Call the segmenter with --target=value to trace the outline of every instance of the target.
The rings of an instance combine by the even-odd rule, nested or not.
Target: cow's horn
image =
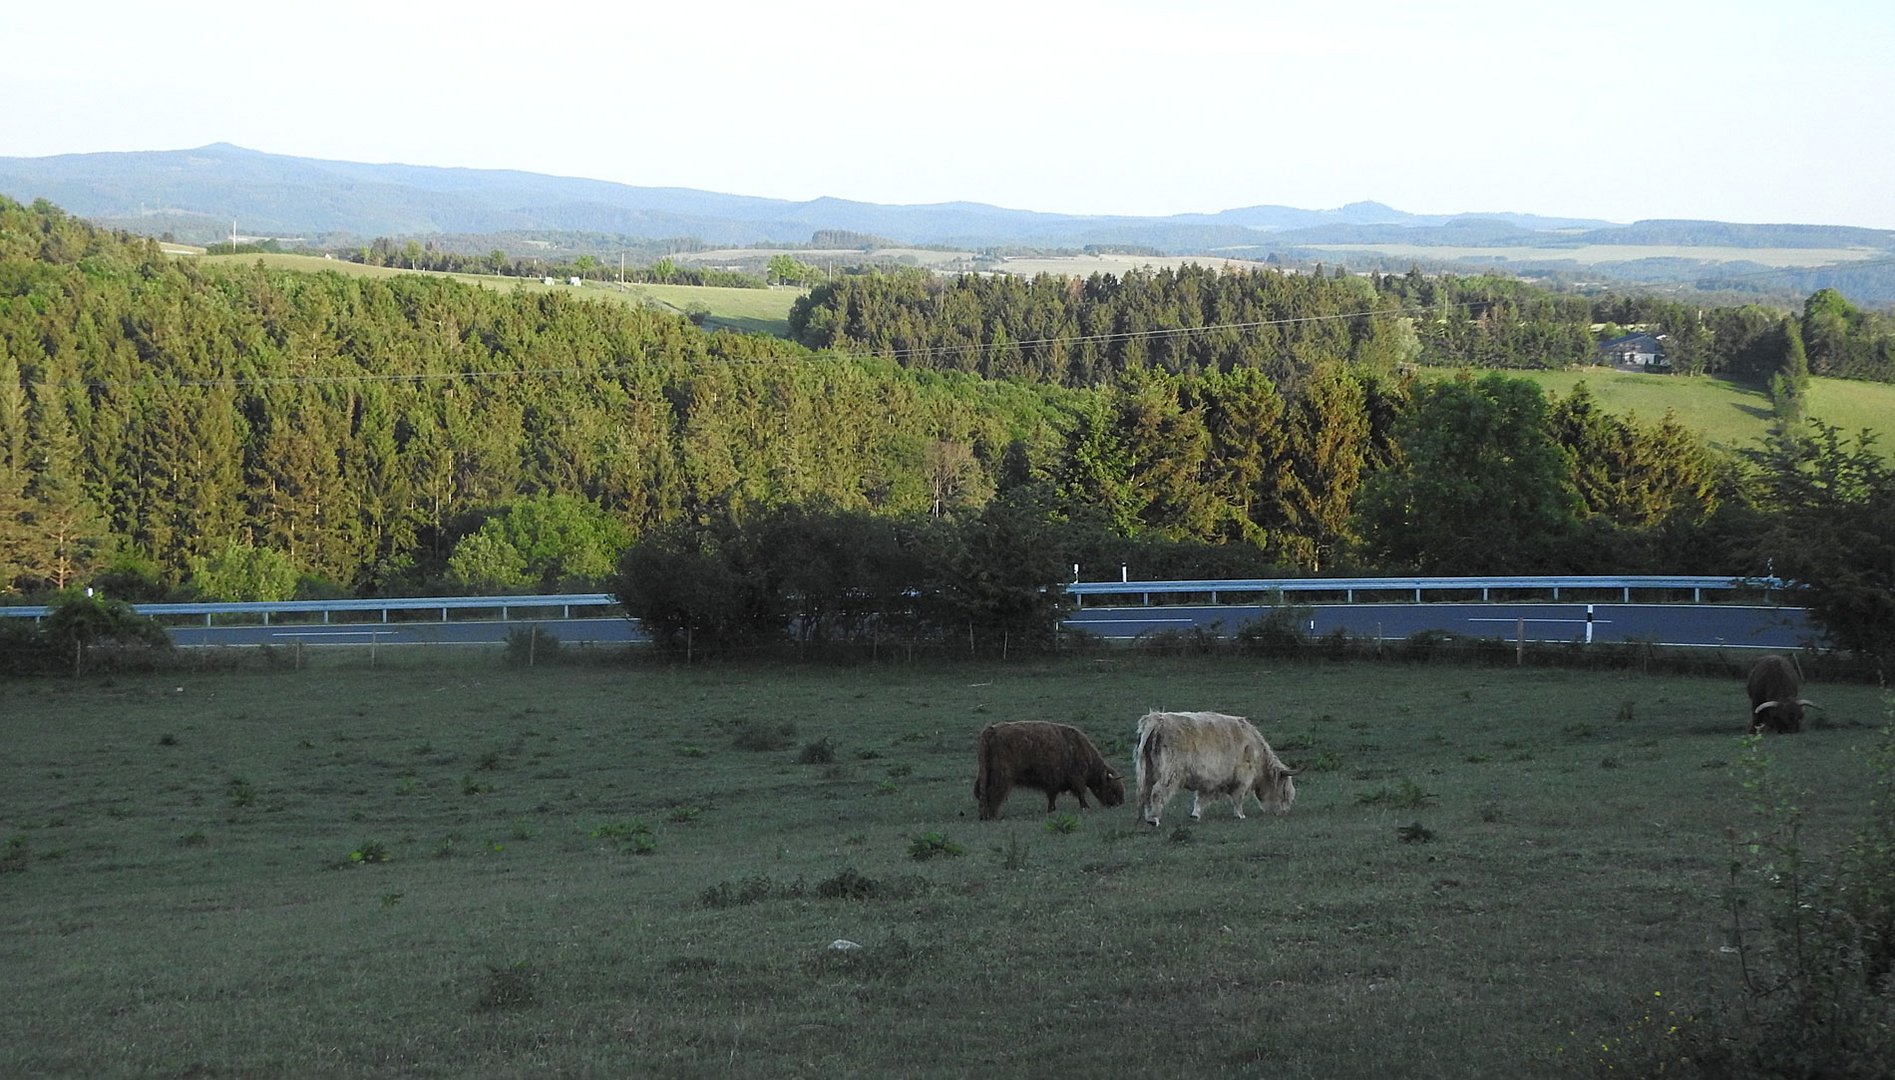
[[[1295,769],[1287,768],[1283,769],[1281,775],[1289,777],[1294,777],[1304,771],[1303,767],[1293,768]]]
[[[1775,707],[1781,703],[1773,700],[1758,704],[1753,710],[1753,715],[1761,714],[1766,709]]]
[[[1812,701],[1805,699],[1799,699],[1798,704],[1802,706],[1822,709],[1823,707]]]

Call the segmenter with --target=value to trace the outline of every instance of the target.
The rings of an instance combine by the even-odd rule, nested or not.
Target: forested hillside
[[[866,275],[819,289],[797,314],[804,347],[764,337],[701,331],[684,318],[559,293],[485,290],[422,274],[374,278],[173,261],[144,239],[97,230],[49,205],[0,202],[0,587],[21,595],[94,582],[117,595],[268,599],[303,593],[553,588],[607,578],[623,550],[651,539],[686,558],[747,551],[762,562],[849,552],[863,522],[915,523],[889,543],[939,553],[965,582],[1020,567],[1133,563],[1152,577],[1412,568],[1433,572],[1756,572],[1769,564],[1760,475],[1667,417],[1645,424],[1606,414],[1582,391],[1551,401],[1530,383],[1496,374],[1419,384],[1402,367],[1413,359],[1534,367],[1585,355],[1588,317],[1648,321],[1666,310],[1628,300],[1607,311],[1500,282],[1183,271],[1075,281]],[[1879,458],[1854,456],[1850,442],[1785,440],[1762,465],[1782,476],[1842,461],[1856,486],[1822,485],[1805,503],[1879,487]],[[1814,298],[1802,318],[1759,321],[1797,339],[1854,341],[1856,315]],[[1702,362],[1736,366],[1713,332]],[[1804,380],[1823,352],[1803,344]]]
[[[1302,274],[1276,271],[1230,272],[1189,265],[1179,269],[1086,278],[988,276],[937,277],[921,272],[853,277],[818,286],[791,313],[791,333],[804,344],[899,356],[907,366],[978,372],[989,377],[1030,377],[1083,387],[1139,367],[1183,373],[1251,366],[1284,381],[1315,360],[1343,359],[1369,370],[1386,371],[1401,363],[1505,369],[1561,368],[1594,360],[1595,328],[1644,327],[1665,335],[1667,355],[1677,373],[1719,373],[1764,380],[1784,367],[1796,334],[1809,374],[1895,382],[1895,321],[1854,307],[1832,289],[1814,293],[1799,315],[1759,305],[1706,308],[1646,295],[1585,296],[1548,291],[1514,279],[1487,276]]]
[[[301,572],[349,589],[392,587],[439,574],[454,542],[489,513],[531,496],[567,495],[604,509],[633,535],[660,522],[804,501],[889,514],[928,513],[977,453],[993,461],[1010,442],[1049,439],[1056,395],[1024,386],[899,371],[884,363],[817,359],[771,338],[702,333],[683,318],[552,294],[498,293],[418,275],[381,280],[248,269],[221,273],[164,257],[150,241],[97,231],[51,207],[0,204],[0,497],[7,500],[7,583],[68,585],[120,552],[174,584],[234,542],[281,553]]]

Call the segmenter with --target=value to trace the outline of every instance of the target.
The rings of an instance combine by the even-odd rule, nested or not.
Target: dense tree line
[[[173,261],[146,240],[96,230],[48,205],[0,202],[0,588],[22,594],[91,583],[136,600],[189,589],[220,598],[274,599],[295,593],[554,588],[609,578],[687,590],[682,597],[623,591],[671,611],[746,610],[817,642],[870,634],[862,605],[932,631],[1025,642],[1051,588],[1078,563],[1084,576],[1216,577],[1335,571],[1760,573],[1795,531],[1769,501],[1792,491],[1805,512],[1829,489],[1791,483],[1837,456],[1794,452],[1795,417],[1784,417],[1784,452],[1767,462],[1715,454],[1669,417],[1649,424],[1605,414],[1583,390],[1555,401],[1503,373],[1419,383],[1400,366],[1426,348],[1428,310],[1453,309],[1465,293],[1391,295],[1367,278],[1185,271],[1077,281],[881,276],[820,288],[799,329],[824,352],[733,332],[704,333],[675,316],[556,293],[493,292],[421,275],[371,279]],[[1823,298],[1777,331],[1845,350],[1858,314]],[[1888,476],[1852,458],[1851,506],[1884,512]],[[1496,294],[1489,299],[1555,324],[1572,302]]]
[[[1763,383],[1783,368],[1791,348],[1790,327],[1801,336],[1813,375],[1895,382],[1895,319],[1855,307],[1832,288],[1815,292],[1798,313],[1753,304],[1709,309],[1649,295],[1585,297],[1495,276],[1343,274],[1213,270],[1188,264],[1183,268],[1087,278],[978,276],[943,278],[920,272],[850,276],[818,286],[791,311],[791,333],[804,344],[893,356],[908,366],[1089,386],[1110,381],[1125,369],[1149,367],[1175,373],[1250,367],[1287,386],[1301,371],[1331,360],[1379,371],[1404,363],[1500,369],[1562,368],[1594,361],[1597,343],[1627,326],[1650,327],[1665,337],[1667,356],[1678,373],[1726,374]]]
[[[401,243],[381,236],[366,246],[342,251],[342,258],[366,265],[422,271],[490,275],[529,278],[552,277],[561,280],[577,277],[583,280],[621,280],[640,283],[765,289],[767,282],[759,276],[738,271],[681,264],[666,256],[625,266],[608,265],[594,255],[580,255],[565,260],[513,255],[497,248],[483,254],[462,252],[411,239]],[[272,246],[236,249],[264,251],[276,249]]]
[[[1132,271],[1120,278],[1098,273],[1085,280],[1041,275],[1029,279],[1006,275],[938,277],[919,270],[846,277],[816,287],[791,310],[791,335],[810,347],[892,356],[908,367],[976,373],[988,379],[1028,379],[1084,388],[1110,382],[1128,370],[1152,369],[1176,375],[1251,367],[1287,388],[1304,372],[1328,362],[1346,362],[1368,370],[1389,370],[1418,356],[1414,327],[1375,295],[1365,279],[1275,272],[1222,272],[1191,265],[1176,270]]]

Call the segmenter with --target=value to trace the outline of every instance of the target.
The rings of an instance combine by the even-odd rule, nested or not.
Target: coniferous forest
[[[1753,308],[1695,310],[1655,298],[1553,295],[1506,279],[1180,270],[1077,279],[865,274],[819,286],[792,312],[793,341],[699,329],[676,315],[540,292],[486,290],[423,274],[382,278],[209,267],[165,255],[147,239],[99,230],[47,204],[0,201],[0,587],[17,598],[90,584],[131,599],[545,589],[605,582],[628,548],[648,559],[770,534],[777,552],[825,529],[866,530],[980,577],[982,558],[1012,564],[1022,555],[994,538],[1017,534],[1056,579],[1071,566],[1135,562],[1151,577],[1356,571],[1745,573],[1794,567],[1801,544],[1779,497],[1787,481],[1828,470],[1844,480],[1807,489],[1801,513],[1888,514],[1887,468],[1852,436],[1798,425],[1797,383],[1815,373],[1884,380],[1895,374],[1887,322],[1825,291],[1796,314]],[[1564,366],[1589,359],[1598,324],[1665,326],[1678,369],[1775,380],[1783,437],[1744,459],[1715,452],[1670,417],[1642,423],[1607,414],[1582,390],[1554,402],[1504,369]],[[1464,367],[1461,378],[1418,381],[1414,364]]]

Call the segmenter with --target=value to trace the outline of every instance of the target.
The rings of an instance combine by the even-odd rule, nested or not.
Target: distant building
[[[582,279],[576,275],[568,278],[569,285],[573,287],[580,287],[582,284]]]
[[[1665,354],[1662,335],[1640,332],[1620,336],[1598,345],[1598,353],[1603,361],[1621,370],[1631,371],[1670,372],[1670,364]]]

